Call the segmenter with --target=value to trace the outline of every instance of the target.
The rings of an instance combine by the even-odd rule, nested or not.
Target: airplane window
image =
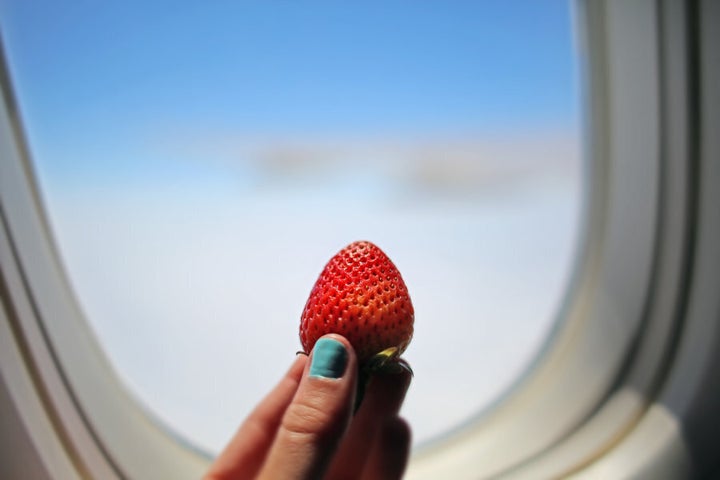
[[[64,3],[42,2],[0,2],[3,40],[40,186],[64,264],[89,322],[119,375],[141,403],[172,430],[210,452],[218,451],[248,411],[277,380],[300,347],[297,333],[300,313],[317,275],[331,255],[351,241],[368,238],[387,252],[403,274],[416,308],[416,334],[406,356],[417,374],[404,408],[418,446],[451,431],[492,403],[522,375],[550,336],[568,282],[581,224],[582,177],[577,59],[570,6],[565,2],[420,2],[306,2]]]

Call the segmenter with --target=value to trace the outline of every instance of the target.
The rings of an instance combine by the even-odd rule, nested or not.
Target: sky
[[[297,323],[309,289],[328,258],[351,240],[371,239],[387,252],[402,272],[416,309],[416,335],[406,355],[417,373],[403,412],[413,425],[415,445],[432,440],[476,415],[515,382],[548,340],[572,268],[580,226],[581,200],[579,55],[570,5],[564,1],[513,2],[323,1],[103,2],[80,0],[65,2],[0,0],[0,30],[40,184],[63,258],[85,314],[126,386],[158,417],[202,448],[217,452],[243,416],[282,373],[298,347]]]
[[[567,1],[522,2],[427,2],[393,1],[336,2],[328,1],[99,2],[84,0],[65,2],[0,0],[1,27],[27,127],[42,167],[67,172],[127,169],[136,162],[147,168],[147,143],[210,131],[270,135],[345,134],[422,136],[432,132],[475,132],[523,127],[568,128],[576,123],[578,106],[575,46],[570,9]]]

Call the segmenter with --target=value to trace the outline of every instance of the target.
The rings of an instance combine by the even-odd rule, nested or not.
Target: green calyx
[[[390,373],[397,374],[407,370],[411,375],[415,375],[409,364],[403,359],[399,358],[399,347],[390,347],[376,354],[372,357],[361,367],[361,371],[365,371],[369,375],[380,372],[381,373]]]

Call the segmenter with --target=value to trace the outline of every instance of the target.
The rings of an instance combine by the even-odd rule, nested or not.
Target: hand
[[[412,376],[401,368],[399,373],[382,373],[373,376],[359,410],[352,416],[358,378],[357,358],[349,342],[342,336],[331,334],[319,339],[310,356],[298,355],[286,375],[243,423],[231,441],[210,468],[204,480],[265,479],[309,480],[318,478],[337,479],[399,479],[403,474],[409,454],[410,430],[406,422],[397,415]]]

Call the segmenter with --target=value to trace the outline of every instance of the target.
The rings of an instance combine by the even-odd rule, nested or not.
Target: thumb
[[[349,342],[342,336],[331,334],[323,337],[317,341],[306,365],[301,382],[292,401],[285,411],[279,428],[259,477],[265,479],[304,479],[321,478],[348,427],[352,413],[357,381],[357,359]]]

